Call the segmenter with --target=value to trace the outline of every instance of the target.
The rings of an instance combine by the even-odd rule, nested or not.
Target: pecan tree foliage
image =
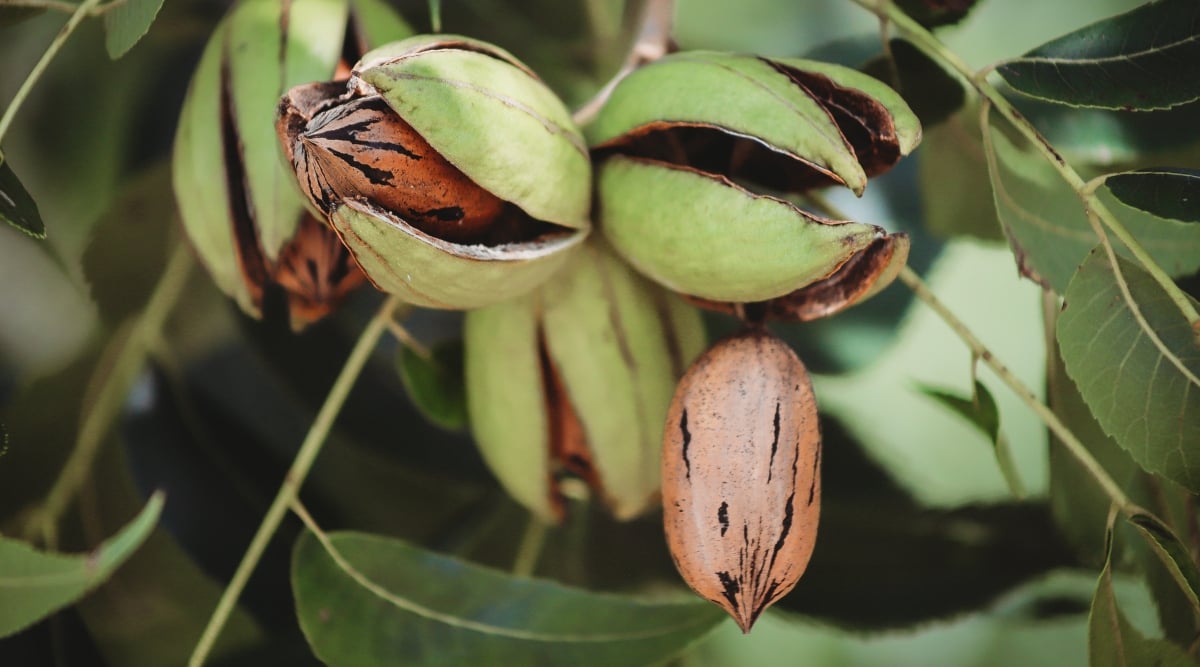
[[[661,664],[869,662],[894,665],[897,646],[943,657],[955,645],[955,664],[1193,664],[1200,625],[1196,492],[1200,490],[1200,358],[1197,98],[1200,10],[1191,0],[1034,3],[841,0],[756,3],[760,12],[693,1],[433,3],[383,0],[25,1],[0,5],[0,218],[0,291],[0,662],[19,664]],[[872,630],[899,638],[881,652]]]

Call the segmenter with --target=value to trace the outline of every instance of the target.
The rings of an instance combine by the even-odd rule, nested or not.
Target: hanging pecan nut
[[[296,138],[284,144],[303,190],[322,213],[327,216],[346,198],[365,198],[388,210],[398,212],[410,224],[425,233],[457,243],[483,242],[504,208],[504,202],[471,181],[441,156],[379,97],[356,98],[305,117],[312,110],[299,106],[312,97],[307,88],[291,90],[281,105],[280,126]]]
[[[419,306],[459,309],[476,308],[527,293],[554,272],[577,250],[590,229],[591,167],[585,143],[565,107],[531,71],[505,51],[485,43],[450,35],[420,36],[390,44],[362,56],[345,87],[322,82],[294,88],[280,101],[277,126],[279,139],[301,187],[316,210],[327,217],[374,285]]]
[[[761,329],[751,329],[717,343],[691,366],[677,387],[667,418],[662,460],[664,524],[670,552],[682,577],[696,592],[724,608],[747,633],[762,612],[794,587],[805,570],[815,545],[820,504],[820,471],[821,445],[816,404],[807,371],[792,349]]]

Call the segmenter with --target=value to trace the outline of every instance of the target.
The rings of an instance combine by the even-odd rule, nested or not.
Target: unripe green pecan
[[[405,24],[378,0],[241,0],[221,22],[206,47],[189,88],[176,133],[173,161],[174,187],[186,233],[215,282],[248,313],[259,317],[264,289],[274,282],[285,289],[294,326],[299,327],[328,313],[351,288],[363,283],[363,277],[337,237],[327,225],[308,214],[290,172],[281,160],[273,129],[273,115],[280,93],[297,83],[336,76],[344,44],[361,52],[381,39],[396,39],[412,33]]]
[[[590,230],[590,162],[585,144],[563,104],[536,76],[506,52],[488,44],[456,36],[420,36],[388,45],[363,56],[346,86],[322,82],[294,88],[281,101],[277,128],[283,147],[310,202],[339,233],[373,283],[413,303],[429,307],[469,309],[512,298],[530,290],[561,266]]]
[[[868,177],[883,171],[914,148],[920,137],[919,123],[899,96],[881,83],[849,68],[796,59],[773,59],[701,51],[671,54],[622,79],[586,133],[598,159],[597,221],[615,248],[642,272],[677,291],[708,301],[739,303],[765,301],[782,297],[819,281],[867,280],[867,286],[825,288],[818,293],[835,298],[869,293],[880,276],[890,279],[906,257],[907,243],[873,225],[825,219],[774,195],[839,184],[861,193]],[[878,266],[879,273],[868,276],[862,269]],[[853,301],[825,306],[831,312]],[[873,255],[866,262],[853,259],[863,254]],[[810,303],[804,313],[821,311]]]
[[[662,426],[675,382],[705,343],[698,311],[631,271],[602,241],[587,244],[574,262],[538,289],[524,297],[467,313],[465,328],[467,395],[472,431],[487,463],[512,496],[544,520],[560,520],[564,509],[557,482],[565,472],[581,477],[593,487],[618,519],[630,519],[649,509],[657,497]]]
[[[830,316],[873,296],[891,283],[906,263],[911,242],[906,234],[898,233],[877,238],[868,246],[851,257],[832,274],[782,296],[754,305],[759,309],[755,318],[765,321],[803,322]],[[744,317],[748,305],[688,297],[689,301],[706,309]]]

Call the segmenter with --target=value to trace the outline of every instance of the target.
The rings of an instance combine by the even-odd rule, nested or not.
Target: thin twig
[[[235,573],[226,588],[188,662],[189,667],[198,667],[203,664],[233,610],[240,595],[293,500],[296,496],[330,431],[350,391],[391,320],[399,300],[389,296],[363,331],[328,394],[309,431],[300,447],[284,480]]]
[[[435,34],[442,32],[441,4],[440,0],[429,0],[429,6],[431,26],[431,32]]]
[[[916,273],[904,266],[898,277],[923,302],[935,312],[968,346],[979,359],[993,370],[996,374],[1046,425],[1089,473],[1110,499],[1128,516],[1141,509],[1132,503],[1121,488],[1074,434],[1059,419],[1057,415],[1038,399],[1034,393],[1002,363],[994,355],[957,316],[932,293]]]
[[[430,349],[418,340],[400,323],[394,318],[389,318],[387,325],[389,332],[396,340],[413,351],[420,358],[427,361],[431,360],[433,355]]]
[[[512,573],[517,576],[530,577],[536,570],[537,563],[540,557],[545,540],[547,529],[547,524],[535,515],[530,514],[528,522],[517,551],[512,568]]]

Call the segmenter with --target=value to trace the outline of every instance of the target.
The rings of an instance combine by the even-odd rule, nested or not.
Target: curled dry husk
[[[790,591],[805,571],[815,545],[820,504],[820,469],[821,447],[816,403],[806,369],[792,350],[764,330],[750,329],[717,343],[687,370],[671,402],[663,443],[662,470],[664,525],[671,554],[682,577],[697,593],[723,607],[746,633],[765,609]]]
[[[347,84],[318,83],[292,88],[280,102],[277,129],[282,146],[313,209],[329,220],[374,285],[419,306],[470,310],[526,293],[556,271],[577,250],[589,230],[590,166],[586,146],[563,104],[533,73],[507,52],[489,44],[453,35],[416,36],[364,54]]]
[[[869,177],[886,170],[915,147],[920,137],[919,123],[900,97],[885,85],[852,69],[813,61],[696,51],[671,54],[624,78],[586,132],[599,160],[597,184],[597,222],[618,252],[650,278],[722,311],[738,304],[790,298],[791,307],[782,304],[768,310],[772,317],[797,320],[833,313],[883,288],[907,259],[908,239],[902,234],[889,234],[875,225],[823,218],[773,194],[794,193],[839,184],[861,194]],[[820,283],[818,290],[804,294],[793,294]]]
[[[363,275],[334,232],[306,210],[289,169],[281,162],[273,131],[273,114],[280,94],[293,84],[335,76],[345,46],[361,53],[374,45],[406,36],[412,32],[391,10],[377,0],[240,0],[220,24],[210,39],[190,84],[178,126],[173,155],[173,180],[183,225],[195,251],[219,287],[236,300],[244,312],[260,318],[265,291],[273,284],[283,288],[293,326],[298,329],[332,311],[347,293],[364,282]]]
[[[662,426],[675,382],[706,343],[698,310],[634,272],[599,239],[586,245],[572,264],[529,295],[467,313],[465,331],[467,398],[472,431],[486,462],[511,495],[541,518],[552,522],[563,518],[564,504],[559,484],[565,474],[583,478],[619,519],[630,519],[653,507],[658,499]]]

